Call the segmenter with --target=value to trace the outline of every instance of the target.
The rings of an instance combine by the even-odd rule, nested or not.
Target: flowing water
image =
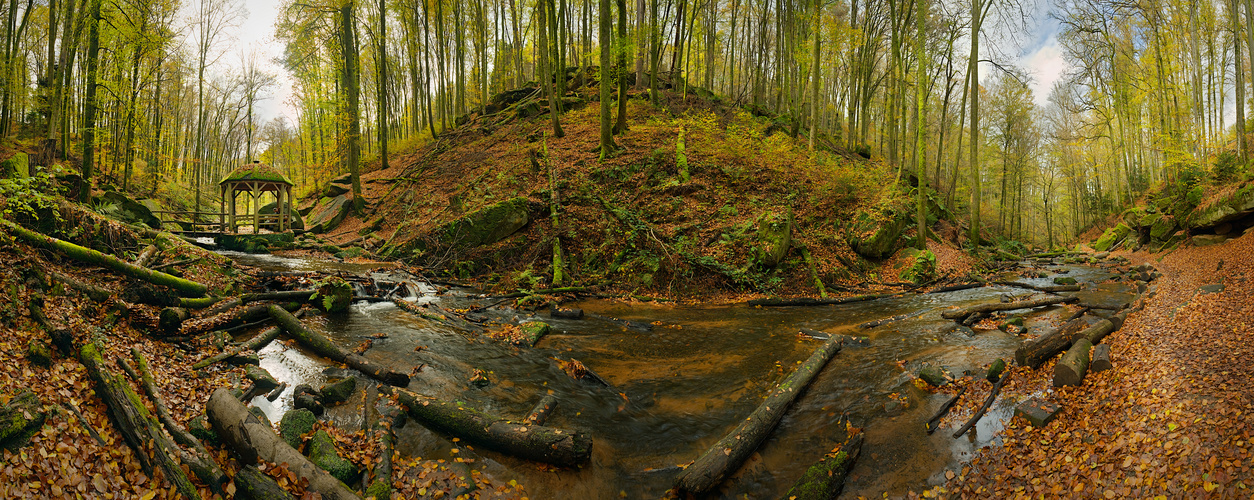
[[[398,432],[401,453],[430,459],[475,458],[473,466],[503,480],[517,479],[533,498],[658,498],[670,487],[680,465],[692,461],[756,408],[768,391],[821,343],[798,334],[800,328],[869,337],[869,345],[844,347],[794,403],[777,428],[737,474],[723,484],[716,497],[769,498],[779,497],[808,467],[844,437],[844,429],[836,424],[842,412],[865,431],[865,445],[845,487],[845,496],[897,495],[944,481],[943,474],[984,446],[996,445],[990,437],[1012,416],[1013,404],[1000,399],[972,431],[957,440],[945,428],[929,437],[923,424],[948,396],[917,389],[911,379],[921,362],[942,365],[954,373],[979,372],[996,357],[1010,360],[1023,339],[993,329],[970,336],[959,331],[941,332],[953,322],[940,318],[941,309],[997,300],[1002,295],[1024,295],[1024,289],[986,287],[954,292],[907,296],[834,306],[772,308],[627,304],[595,299],[570,304],[596,316],[577,320],[552,319],[544,311],[537,316],[555,329],[534,348],[517,348],[420,318],[389,303],[357,304],[345,316],[306,318],[347,349],[380,332],[388,336],[375,341],[366,356],[405,368],[426,364],[408,388],[442,398],[456,398],[492,414],[520,419],[547,392],[561,401],[546,425],[582,429],[594,437],[592,463],[580,469],[555,471],[490,451],[469,450],[410,423]],[[330,364],[277,342],[261,351],[262,365],[282,381],[320,385]],[[232,254],[240,263],[277,271],[302,268],[337,269],[337,263]],[[553,359],[578,359],[611,384],[613,389],[569,378]],[[438,296],[426,286],[415,300],[441,302],[446,309],[487,302],[456,291]],[[1040,334],[1066,312],[1063,308],[1045,308],[1027,316],[1031,333]],[[356,401],[330,410],[329,415],[343,426],[361,425],[360,393]],[[1111,275],[1102,269],[1080,266],[1054,266],[1083,283],[1102,282]],[[290,390],[273,404],[260,397],[253,401],[276,422],[291,405]],[[857,329],[858,323],[908,313],[910,318],[870,329]],[[468,383],[473,368],[488,371],[491,384],[480,389]],[[1101,294],[1123,296],[1127,287],[1103,284]],[[501,321],[520,319],[509,312],[488,312]],[[964,395],[983,401],[986,393]],[[1048,278],[1025,281],[1046,285]],[[606,318],[630,320],[629,326]]]

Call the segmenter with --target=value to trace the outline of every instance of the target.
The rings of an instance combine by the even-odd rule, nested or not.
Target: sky
[[[276,76],[278,83],[256,107],[258,124],[282,116],[294,125],[298,115],[292,100],[292,81],[285,69],[273,60],[282,55],[283,47],[274,37],[274,27],[282,0],[243,0],[247,15],[237,28],[233,29],[232,38],[222,44],[226,53],[214,71],[221,75],[231,74],[241,66],[241,55],[252,48],[258,50],[258,60],[266,71]],[[1053,3],[1048,0],[1037,0],[1029,7],[1031,17],[1028,21],[1028,33],[1014,36],[996,33],[986,33],[985,43],[992,46],[982,51],[981,58],[988,58],[994,54],[1007,58],[1013,58],[1016,65],[1026,71],[1030,75],[1034,99],[1039,106],[1045,106],[1054,83],[1060,79],[1068,67],[1057,39],[1061,24],[1049,15]],[[981,79],[986,78],[997,69],[988,64],[982,64],[980,70]],[[196,1],[185,2],[184,10],[186,14],[193,13]]]

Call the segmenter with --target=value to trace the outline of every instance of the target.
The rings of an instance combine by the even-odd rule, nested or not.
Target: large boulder
[[[6,178],[25,179],[30,177],[28,155],[23,152],[17,152],[11,157],[0,162],[0,178]]]
[[[148,206],[121,193],[114,191],[108,191],[99,198],[99,203],[106,206],[108,214],[124,221],[137,224],[143,224],[155,229],[162,229],[162,221],[154,215]]]
[[[351,174],[345,174],[331,180],[324,189],[321,196],[328,198],[333,198],[350,192],[352,188],[351,179]]]
[[[1170,216],[1159,216],[1150,225],[1150,229],[1149,233],[1152,240],[1157,241],[1165,241],[1174,233],[1177,228],[1176,219]]]
[[[1187,224],[1188,228],[1195,231],[1214,227],[1221,224],[1238,220],[1254,212],[1254,182],[1247,182],[1246,184],[1231,193],[1204,206],[1200,206],[1192,212],[1188,218]]]
[[[411,234],[389,243],[382,253],[389,256],[405,256],[411,252],[423,252],[439,248],[449,248],[466,249],[498,242],[515,233],[530,221],[528,201],[522,197],[516,197],[478,210],[442,225],[428,233]]]
[[[850,226],[846,232],[846,239],[855,252],[865,258],[872,259],[881,259],[892,254],[901,238],[901,234],[909,224],[911,213],[907,207],[894,205],[872,212],[860,211],[856,214]]]
[[[352,202],[348,195],[342,195],[332,198],[322,198],[308,216],[308,230],[315,233],[324,233],[332,230],[340,224],[348,215],[352,207]]]
[[[305,229],[304,220],[298,211],[288,202],[288,208],[292,218],[291,229],[301,230]],[[262,214],[277,214],[278,202],[275,201],[262,206],[260,210]],[[262,224],[263,229],[273,231],[277,231],[277,224],[273,223]]]
[[[769,213],[762,216],[758,221],[757,240],[757,251],[760,263],[767,267],[775,267],[783,260],[791,245],[791,236],[793,223],[791,209],[783,213]]]
[[[1124,240],[1130,232],[1130,227],[1121,222],[1104,232],[1102,236],[1095,241],[1092,246],[1096,251],[1106,251]]]

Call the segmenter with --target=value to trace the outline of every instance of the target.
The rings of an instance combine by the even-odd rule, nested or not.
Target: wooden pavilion
[[[294,183],[271,166],[255,161],[237,168],[219,183],[222,211],[228,215],[223,232],[236,233],[239,226],[253,225],[253,234],[259,234],[263,226],[276,228],[278,233],[292,229],[291,199]],[[251,196],[252,214],[237,214],[236,205],[237,194],[244,191]],[[264,193],[272,193],[277,202],[275,213],[265,214],[261,213],[261,198]]]

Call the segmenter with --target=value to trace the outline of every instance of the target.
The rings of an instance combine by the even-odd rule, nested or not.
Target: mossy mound
[[[757,256],[760,263],[767,267],[775,267],[782,262],[792,243],[792,233],[793,221],[791,209],[783,213],[769,213],[762,216],[758,222],[757,237],[758,241]]]
[[[859,211],[855,216],[850,227],[846,230],[846,238],[849,244],[859,255],[869,259],[881,259],[890,255],[900,241],[902,233],[909,224],[911,212],[906,206],[894,203],[875,211]]]
[[[393,242],[389,242],[382,252],[385,256],[404,257],[440,248],[450,248],[465,249],[498,242],[513,234],[530,222],[529,204],[525,197],[517,197],[491,205],[444,224],[426,234],[411,234]],[[397,230],[397,235],[401,235],[403,228]]]
[[[524,322],[519,325],[522,335],[516,344],[530,347],[536,345],[540,339],[550,333],[551,327],[548,323],[536,321]]]
[[[279,426],[280,436],[286,443],[294,448],[299,449],[301,442],[301,437],[313,431],[314,424],[317,422],[317,418],[312,412],[307,409],[300,408],[291,410],[285,413],[280,422]]]
[[[27,153],[22,152],[17,152],[11,157],[0,162],[0,178],[26,179],[30,177],[29,161]]]
[[[1104,232],[1102,236],[1095,241],[1092,246],[1096,251],[1108,251],[1114,246],[1121,242],[1126,238],[1130,231],[1130,227],[1122,223],[1120,223]]]
[[[309,442],[308,455],[311,461],[319,467],[325,470],[337,479],[346,484],[355,484],[360,473],[355,465],[341,457],[335,447],[333,438],[324,430],[319,430],[313,434]]]

